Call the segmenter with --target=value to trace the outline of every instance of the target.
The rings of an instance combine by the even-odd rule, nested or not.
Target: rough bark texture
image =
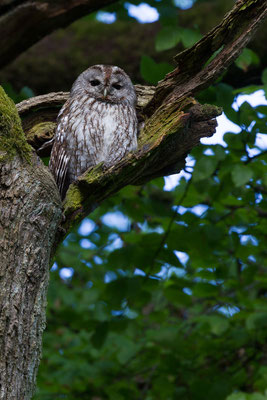
[[[55,246],[73,226],[96,207],[106,198],[129,184],[139,184],[158,176],[177,172],[183,167],[186,155],[199,141],[201,137],[213,135],[216,125],[215,117],[222,111],[212,105],[198,105],[192,94],[212,83],[218,76],[238,55],[267,13],[267,4],[265,0],[239,0],[232,11],[214,31],[180,56],[175,57],[179,66],[154,88],[138,87],[139,105],[139,119],[144,121],[145,125],[140,134],[137,151],[128,155],[116,165],[104,171],[101,164],[88,171],[69,187],[64,204],[65,217],[60,226],[61,212],[61,204],[58,191],[49,172],[33,153],[25,139],[15,107],[0,90],[0,255],[0,361],[1,377],[0,400],[30,399],[34,389],[34,383],[41,350],[41,337],[44,326],[45,305],[49,260]],[[46,136],[52,135],[56,112],[69,94],[59,93],[28,101],[18,105],[29,140],[37,149]],[[204,64],[220,46],[224,48],[205,66]],[[16,9],[17,1],[7,0],[6,4],[13,4]],[[78,3],[71,0],[68,4]]]
[[[1,89],[0,96],[0,192],[0,331],[0,400],[19,399],[27,400],[31,398],[35,387],[35,380],[41,353],[42,335],[45,325],[46,292],[49,275],[49,263],[56,230],[62,215],[61,204],[57,189],[50,174],[37,157],[27,145],[17,116],[15,106],[6,98]],[[13,143],[9,149],[5,144],[6,139]]]
[[[95,11],[117,1],[118,0],[58,0],[54,1],[46,0],[33,0],[29,1],[8,0],[0,2],[0,68],[7,64],[26,49],[54,30],[66,26],[75,20],[85,15]]]

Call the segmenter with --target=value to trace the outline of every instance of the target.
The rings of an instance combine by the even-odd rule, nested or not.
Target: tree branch
[[[203,106],[196,104],[195,100],[191,98],[178,105],[171,104],[162,108],[155,118],[151,118],[147,123],[139,138],[138,151],[129,154],[117,164],[106,170],[100,164],[84,174],[69,188],[64,204],[65,220],[62,226],[67,233],[75,223],[77,223],[96,208],[103,200],[112,195],[128,184],[138,185],[157,177],[179,172],[184,167],[186,156],[191,149],[198,144],[201,137],[210,136],[214,133],[217,123],[214,118],[221,113],[216,106]]]
[[[175,70],[170,73],[158,84],[154,96],[146,108],[146,114],[151,115],[157,106],[164,101],[167,102],[186,96],[193,95],[211,85],[230,65],[238,56],[251,39],[267,15],[267,4],[266,0],[238,0],[232,10],[225,16],[220,24],[213,29],[192,47],[181,52],[174,58],[178,66]]]
[[[129,184],[141,184],[153,178],[178,172],[184,167],[186,154],[199,143],[200,138],[210,136],[215,132],[216,122],[214,118],[220,114],[221,110],[213,106],[205,105],[199,105],[190,95],[199,91],[213,83],[218,77],[241,52],[267,14],[267,3],[263,0],[239,0],[219,25],[193,46],[175,57],[178,67],[161,81],[156,88],[137,86],[139,119],[145,121],[145,125],[139,136],[137,151],[127,156],[116,165],[104,171],[100,164],[79,178],[77,182],[70,186],[64,205],[66,219],[62,226],[67,232],[73,224],[79,221],[89,213],[106,198]],[[52,137],[58,107],[67,98],[68,94],[64,93],[46,95],[23,102],[17,106],[23,121],[23,125],[29,142],[38,148],[38,141],[44,141],[45,135]],[[219,49],[219,53],[209,62],[210,57]]]
[[[87,14],[91,13],[117,1],[118,0],[59,0],[55,1],[33,0],[20,1],[14,0],[8,0],[10,1],[0,2],[0,68],[7,64],[28,48],[34,44],[42,38],[56,29],[64,27],[81,17]]]
[[[68,192],[64,207],[66,219],[59,234],[60,239],[64,236],[64,232],[68,232],[72,226],[87,215],[106,198],[115,193],[123,187],[129,184],[139,185],[157,177],[179,172],[185,166],[185,159],[190,150],[197,145],[202,137],[212,136],[215,131],[217,124],[215,118],[222,112],[219,108],[209,105],[201,105],[193,98],[184,98],[176,102],[162,105],[152,117],[148,118],[142,112],[155,92],[155,88],[137,85],[136,89],[138,96],[137,110],[140,122],[146,117],[145,125],[138,138],[138,151],[128,155],[116,165],[106,170],[100,164],[86,173],[72,186]],[[53,137],[56,116],[60,105],[68,98],[68,93],[52,93],[27,100],[17,105],[21,117],[28,142],[36,148],[48,137]],[[49,150],[47,146],[41,155],[49,155]]]

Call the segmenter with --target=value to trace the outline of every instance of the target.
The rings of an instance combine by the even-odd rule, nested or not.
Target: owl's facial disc
[[[134,87],[129,77],[121,68],[114,66],[95,65],[89,68],[80,75],[73,84],[71,91],[72,96],[81,92],[85,92],[88,95],[100,101],[118,104],[129,104],[135,107],[136,103],[136,95]]]
[[[127,95],[126,91],[124,94],[125,87],[127,89],[127,84],[125,76],[119,71],[113,75],[112,71],[108,68],[103,71],[96,66],[90,69],[86,77],[87,82],[88,92],[96,98],[100,100],[116,103],[123,101]]]

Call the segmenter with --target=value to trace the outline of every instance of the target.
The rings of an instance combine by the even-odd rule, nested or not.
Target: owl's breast
[[[72,145],[76,152],[76,158],[81,167],[82,172],[92,166],[104,161],[106,165],[111,165],[123,158],[126,153],[137,147],[137,124],[136,113],[134,109],[123,104],[114,104],[100,101],[90,98],[83,101],[79,101],[79,105],[73,101],[73,108],[71,114],[73,115],[72,122],[69,127],[72,132]]]
[[[112,105],[108,104],[106,111],[102,113],[102,117],[100,120],[101,133],[103,136],[103,144],[102,153],[103,159],[115,140],[116,142],[122,133],[123,128],[122,121],[122,106],[116,105]]]

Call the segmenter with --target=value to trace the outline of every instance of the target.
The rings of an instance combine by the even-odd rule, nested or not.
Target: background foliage
[[[267,200],[266,147],[259,142],[267,132],[266,104],[253,107],[247,102],[238,107],[234,100],[241,93],[252,93],[259,89],[267,91],[267,72],[264,55],[253,49],[244,50],[232,69],[213,86],[199,94],[199,101],[223,106],[227,118],[240,127],[238,133],[226,132],[223,137],[225,144],[199,145],[190,155],[186,169],[175,186],[167,192],[163,177],[141,187],[127,187],[118,194],[104,202],[93,214],[71,233],[59,249],[52,269],[48,297],[47,327],[44,337],[44,350],[38,378],[38,389],[35,399],[150,400],[208,400],[267,400],[267,306],[266,299],[267,283],[266,270]],[[143,82],[154,84],[172,69],[171,53],[193,44],[206,30],[197,23],[197,14],[214,5],[212,1],[187,2],[167,0],[161,1],[151,0],[145,2],[157,9],[159,16],[153,36],[142,39],[155,42],[152,49],[140,54],[134,64],[131,51],[126,55]],[[116,14],[117,21],[112,25],[119,27],[126,23],[134,29],[126,5],[122,2],[106,11]],[[31,88],[18,89],[10,76],[5,88],[16,101],[31,95]],[[109,27],[95,20],[99,13],[75,23],[76,32],[88,29],[86,24],[101,24],[106,31]],[[238,79],[231,78],[231,74],[243,76],[244,87],[240,88]],[[195,16],[195,24],[187,22],[186,12]],[[134,21],[136,31],[148,28]],[[128,38],[117,35],[123,47]],[[84,68],[84,60],[74,68]],[[179,6],[186,5],[190,8],[185,12]],[[137,0],[130,3],[137,5],[141,2]]]

